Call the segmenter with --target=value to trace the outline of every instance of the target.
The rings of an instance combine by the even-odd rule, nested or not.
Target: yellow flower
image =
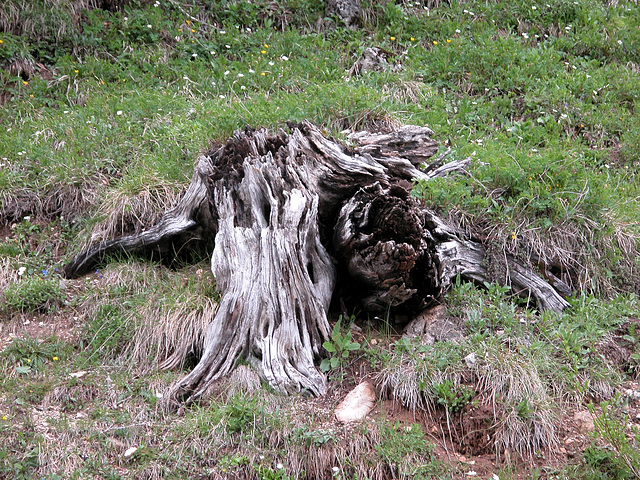
[[[413,41],[411,42],[415,41],[415,38],[414,37],[410,37],[410,41]]]
[[[434,44],[432,45],[438,45],[438,42],[434,40],[432,43]]]
[[[54,361],[58,361],[60,359],[56,356],[55,356],[51,359]]]
[[[196,30],[192,28],[191,31],[193,33],[197,32],[196,31]]]
[[[186,20],[186,24],[189,25],[191,24],[191,21],[190,20]]]
[[[30,82],[26,81],[21,82],[24,84],[22,85],[28,85],[28,83]]]
[[[511,239],[514,240],[516,239],[516,232],[514,231],[512,232],[511,233]]]
[[[25,360],[28,362],[26,363],[31,363],[32,360],[29,358]]]
[[[79,70],[75,69],[77,70],[74,70],[74,73],[79,73]]]
[[[265,50],[267,48],[269,48],[268,44],[265,43],[264,46]]]
[[[391,41],[395,41],[396,39],[396,37],[395,36],[391,36],[390,39]]]
[[[3,415],[2,418],[2,420],[7,420],[7,416],[5,415]],[[2,42],[0,39],[0,44]]]
[[[260,75],[262,76],[266,76],[266,72],[261,72]]]
[[[447,39],[446,41],[447,43],[451,43],[451,39]]]
[[[0,39],[0,44],[3,44],[3,40]]]
[[[29,97],[32,98],[35,96],[32,94],[30,94]]]

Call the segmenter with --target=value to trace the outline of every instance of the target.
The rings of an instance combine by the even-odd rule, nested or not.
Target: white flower
[[[525,32],[526,33],[522,33],[523,38],[528,39],[529,37],[527,33]]]
[[[536,10],[537,8],[538,7],[534,5],[533,7],[532,5],[532,10]]]
[[[274,64],[273,60],[272,62],[271,60],[269,63],[270,66],[273,66]]]
[[[459,33],[458,34],[462,32],[458,29],[457,30],[456,28],[455,33]]]
[[[226,34],[226,31],[224,30],[220,30],[219,33],[222,34]]]
[[[246,86],[243,85],[239,88],[242,90],[246,90]]]
[[[21,276],[26,272],[26,267],[23,266],[18,269],[18,275]]]
[[[219,95],[219,98],[223,99],[226,97],[223,95]]]
[[[287,61],[290,59],[287,56],[283,55],[280,58],[282,59],[280,60]]]
[[[245,76],[243,75],[245,74],[239,73],[238,72],[237,77],[241,78]]]
[[[210,50],[210,54],[213,56],[217,55],[216,54],[216,52],[212,50],[211,52]]]
[[[151,29],[152,27],[152,25],[151,24],[147,24],[147,28]]]
[[[277,469],[283,469],[284,467],[282,463],[278,463],[276,466]]]
[[[620,45],[622,45],[623,42],[620,40],[619,40],[616,42]]]
[[[332,466],[332,471],[335,473],[339,472],[339,467],[335,466],[333,468]]]
[[[224,73],[225,76],[230,74],[230,71],[228,70],[227,69]]]
[[[251,69],[249,69],[249,73],[253,74],[254,72],[255,74],[255,70]]]
[[[119,110],[116,112],[116,116],[117,115],[119,116],[123,114],[123,111]]]
[[[195,58],[199,55],[197,53],[193,53],[191,56],[193,58]]]
[[[229,49],[232,47],[230,45],[226,44],[225,43],[225,48]]]

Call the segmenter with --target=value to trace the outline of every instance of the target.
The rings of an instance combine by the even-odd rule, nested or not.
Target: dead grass
[[[137,233],[152,226],[164,213],[176,205],[180,197],[181,190],[178,186],[165,182],[159,182],[154,185],[145,186],[139,193],[132,195],[121,189],[110,191],[98,209],[97,216],[105,218],[93,227],[89,244],[119,237],[124,235]]]

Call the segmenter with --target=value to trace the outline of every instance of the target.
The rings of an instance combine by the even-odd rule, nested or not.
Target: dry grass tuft
[[[555,447],[558,443],[558,421],[553,409],[553,401],[533,362],[524,363],[521,357],[509,356],[496,356],[478,368],[479,384],[482,395],[488,397],[489,403],[495,405],[495,419],[496,425],[495,446],[497,452],[515,452],[523,458],[531,458],[535,452]]]
[[[218,303],[213,299],[202,296],[195,295],[169,311],[162,307],[152,307],[145,311],[144,318],[156,320],[151,322],[146,322],[140,325],[133,342],[126,351],[125,356],[131,358],[134,364],[143,364],[152,358],[159,362],[159,367],[164,370],[182,368],[190,359],[199,358],[202,352],[206,330],[213,318],[218,308]]]
[[[124,235],[138,233],[143,230],[150,227],[161,217],[163,213],[176,205],[180,197],[181,189],[165,182],[150,186],[146,186],[143,190],[135,195],[131,195],[120,190],[110,192],[100,206],[97,213],[98,217],[104,217],[104,220],[93,227],[90,242],[92,244],[99,241],[111,239]]]
[[[42,2],[30,0],[5,0],[0,11],[0,31],[11,33],[15,35],[27,35],[33,38],[53,38],[60,39],[80,26],[82,12],[100,6],[100,0],[46,0]],[[51,22],[52,15],[59,21]]]
[[[77,218],[83,215],[94,206],[99,193],[97,187],[99,179],[91,179],[76,185],[61,185],[46,187],[41,192],[25,189],[19,189],[10,193],[0,192],[0,224],[8,224],[19,221],[25,216],[30,215],[36,218],[46,220],[61,216],[67,219]]]

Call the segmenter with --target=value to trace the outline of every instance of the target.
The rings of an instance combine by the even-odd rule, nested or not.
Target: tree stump
[[[195,369],[174,385],[168,399],[175,404],[190,403],[201,397],[213,381],[229,374],[240,361],[248,362],[275,391],[284,393],[305,392],[314,396],[326,393],[326,380],[316,367],[325,353],[322,345],[330,333],[327,315],[339,270],[345,275],[367,311],[379,312],[397,306],[418,313],[439,298],[457,276],[470,281],[491,281],[486,264],[486,250],[481,242],[450,226],[409,194],[412,179],[428,179],[464,170],[469,159],[444,164],[442,157],[423,168],[438,149],[427,127],[405,126],[391,133],[373,134],[362,132],[349,136],[356,146],[344,146],[324,136],[316,126],[306,122],[289,125],[289,132],[246,129],[235,133],[222,147],[199,157],[191,183],[178,205],[147,231],[96,245],[79,254],[64,268],[67,278],[85,274],[112,254],[130,253],[144,254],[171,262],[176,256],[204,250],[212,254],[211,268],[221,294],[220,305],[206,332],[203,355]],[[533,299],[541,309],[560,311],[569,304],[530,267],[507,256],[507,281],[515,291]]]

